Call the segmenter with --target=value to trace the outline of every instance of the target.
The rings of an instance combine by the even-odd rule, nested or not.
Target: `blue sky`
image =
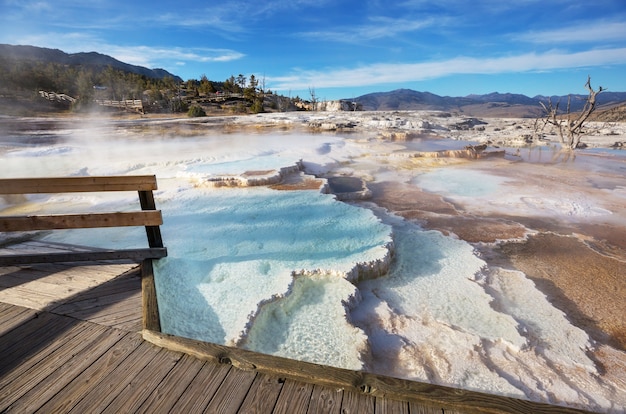
[[[264,78],[267,87],[284,95],[309,97],[309,88],[314,88],[319,99],[349,98],[367,93],[406,88],[451,96],[497,92],[523,93],[527,95],[583,93],[587,75],[591,75],[593,87],[602,86],[612,91],[626,91],[626,0],[474,0],[255,0],[215,0],[190,2],[150,0],[0,0],[0,43],[32,45],[60,49],[69,53],[95,51],[110,55],[124,62],[154,68],[163,68],[185,79],[198,79],[204,74],[211,80],[223,81],[232,75],[244,74]]]

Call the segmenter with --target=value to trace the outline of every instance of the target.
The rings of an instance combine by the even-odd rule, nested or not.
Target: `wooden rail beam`
[[[0,194],[26,194],[49,193],[84,192],[115,191],[151,191],[157,189],[156,177],[153,175],[146,175],[144,176],[103,176],[81,177],[39,178],[28,178],[0,179]]]
[[[167,248],[139,248],[137,249],[105,249],[93,251],[73,252],[40,253],[32,254],[22,254],[0,255],[0,266],[24,265],[28,264],[45,263],[57,263],[70,262],[93,261],[120,260],[128,260],[140,263],[152,262],[146,259],[159,259],[167,256]]]
[[[155,210],[151,211],[122,212],[106,213],[76,214],[41,215],[37,216],[10,216],[0,217],[0,231],[4,232],[25,231],[66,229],[93,228],[112,227],[135,226],[158,226],[163,223],[161,211]]]

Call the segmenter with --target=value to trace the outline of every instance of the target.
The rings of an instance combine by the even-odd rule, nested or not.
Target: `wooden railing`
[[[143,104],[142,100],[94,100],[98,105],[108,107],[118,108],[126,110],[132,110],[143,113]]]
[[[21,232],[28,231],[130,226],[145,226],[149,247],[136,249],[92,249],[88,251],[0,255],[0,265],[108,260],[129,259],[137,262],[165,257],[167,253],[162,240],[159,226],[163,223],[161,211],[156,209],[153,193],[157,188],[156,176],[110,176],[104,177],[25,178],[15,179],[0,179],[0,195],[19,194],[96,192],[107,191],[138,191],[141,210],[125,212],[10,216],[0,216],[0,232]]]

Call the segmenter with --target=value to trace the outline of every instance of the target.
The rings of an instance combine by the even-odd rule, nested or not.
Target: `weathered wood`
[[[306,414],[308,408],[313,389],[313,385],[309,383],[305,383],[292,380],[285,380],[274,410],[274,414]]]
[[[147,259],[159,259],[167,256],[167,248],[140,248],[136,249],[101,250],[86,252],[58,253],[31,254],[11,255],[0,255],[0,266],[7,266],[19,264],[54,263],[69,262],[94,261],[130,260],[134,262],[141,262]]]
[[[26,194],[49,193],[88,192],[113,191],[148,191],[158,189],[155,175],[146,175],[144,176],[109,176],[75,177],[35,178],[24,178],[0,179],[0,194]]]
[[[82,263],[79,265],[68,266],[67,264],[40,264],[28,266],[0,267],[0,283],[3,284],[2,280],[7,277],[13,280],[20,281],[19,284],[29,286],[34,281],[45,283],[45,286],[56,285],[74,290],[74,293],[82,291],[81,294],[86,294],[96,287],[100,289],[107,286],[106,282],[110,281],[114,277],[125,278],[123,274],[126,270],[130,269],[136,273],[136,282],[139,287],[139,267],[135,264],[110,264],[104,265],[100,263],[92,264]],[[79,300],[78,296],[74,300]]]
[[[16,287],[7,288],[0,290],[0,301],[14,305],[33,309],[42,310],[46,308],[51,303],[55,301],[57,297],[46,292],[40,292],[36,295],[32,295],[33,290],[20,286],[14,286]]]
[[[109,350],[94,361],[81,373],[64,386],[61,390],[37,410],[42,413],[61,412],[69,412],[87,394],[114,370],[120,364],[139,346],[141,342],[137,336],[132,334],[126,334],[115,343]]]
[[[140,310],[135,304],[135,308],[131,307],[130,303],[125,307],[115,306],[115,311],[111,312],[104,310],[94,314],[92,313],[88,313],[82,318],[81,315],[72,315],[84,320],[101,325],[114,327],[127,326],[132,327],[132,329],[126,329],[138,332],[142,330],[142,316]]]
[[[122,413],[134,413],[139,412],[139,408],[143,403],[177,363],[183,354],[168,352],[162,348],[152,361],[150,369],[144,369],[128,383],[125,387],[105,409],[102,413],[109,413],[113,414]]]
[[[98,296],[81,299],[78,293],[79,300],[69,300],[57,306],[52,307],[49,309],[55,313],[79,318],[83,314],[92,314],[101,311],[108,313],[107,307],[114,305],[123,304],[127,299],[131,299],[132,303],[131,306],[135,307],[137,312],[141,316],[142,312],[136,301],[139,291],[138,284],[134,283],[120,283],[115,286],[116,290],[110,289],[93,289]],[[129,290],[124,291],[120,290],[125,288]]]
[[[145,343],[140,343],[138,346],[123,364],[120,364],[107,375],[106,380],[102,381],[96,386],[91,388],[81,401],[72,410],[77,413],[96,412],[100,412],[110,404],[117,394],[118,394],[131,382],[133,378],[140,374],[153,359],[156,355],[156,350]]]
[[[198,413],[203,412],[228,373],[231,368],[229,365],[221,364],[213,364],[206,362],[202,367],[195,379],[186,389],[181,395],[179,399],[172,408],[171,413]]]
[[[163,247],[163,243],[159,225],[146,225],[145,229],[150,247]],[[147,211],[156,210],[156,207],[154,197],[152,191],[139,191],[138,194],[142,210]]]
[[[321,413],[336,414],[340,413],[341,404],[343,396],[343,389],[326,387],[315,385],[311,397],[308,409],[307,414]]]
[[[282,379],[264,374],[258,374],[255,379],[243,403],[238,412],[238,414],[258,414],[271,413],[275,406],[284,383]]]
[[[18,276],[20,275],[13,273],[15,274],[7,274],[0,276],[0,288],[4,289],[8,289],[19,286],[27,290],[30,290],[34,292],[45,292],[46,294],[61,298],[68,297],[74,294],[80,287],[76,287],[66,284],[57,284],[48,282],[44,279],[40,280],[32,280],[26,281]]]
[[[0,217],[0,231],[7,232],[44,230],[74,229],[136,226],[157,226],[163,223],[161,212],[158,209],[153,211],[114,212],[108,213],[64,214],[29,216],[22,216]]]
[[[171,336],[163,333],[143,330],[144,339],[157,345],[189,354],[212,361],[228,361],[236,367],[305,382],[363,392],[373,396],[434,406],[438,406],[467,411],[492,413],[582,413],[587,411],[512,398],[396,378],[359,371],[354,371],[283,358],[220,345],[207,343],[185,338]]]
[[[184,354],[163,380],[153,390],[141,406],[139,411],[147,413],[161,413],[171,412],[171,408],[176,402],[182,393],[193,380],[202,367],[197,359]]]
[[[409,414],[409,410],[408,403],[404,401],[399,401],[388,399],[378,398],[376,399],[375,412],[378,414]]]
[[[229,371],[223,382],[216,392],[214,396],[211,400],[205,411],[207,413],[236,413],[243,401],[257,373],[253,371],[245,371],[236,369]]]
[[[142,298],[143,320],[143,329],[159,332],[161,331],[160,318],[158,307],[157,297],[154,279],[153,265],[151,260],[144,260],[142,264],[141,282],[142,284]]]
[[[102,327],[84,325],[74,341],[63,343],[53,351],[44,356],[39,353],[35,356],[39,361],[28,370],[11,380],[10,385],[4,388],[0,397],[0,410],[19,413],[33,411],[28,409],[23,410],[24,405],[30,404],[40,406],[56,393],[50,393],[50,387],[53,387],[61,375],[66,375],[71,378],[73,373],[72,366],[72,357],[84,349],[91,346],[95,339],[105,340]],[[12,404],[19,399],[20,403]],[[63,337],[57,339],[62,342]],[[34,388],[32,384],[39,384]]]
[[[21,325],[27,321],[31,319],[36,316],[36,311],[32,309],[28,309],[21,307],[9,306],[2,304],[6,309],[2,313],[0,317],[0,337],[8,333],[15,328]]]
[[[15,381],[21,377],[33,367],[46,358],[67,341],[61,340],[55,336],[54,329],[63,329],[67,335],[68,340],[77,334],[78,330],[70,330],[68,325],[60,326],[56,324],[52,323],[52,319],[46,319],[47,323],[43,326],[37,323],[40,321],[29,321],[22,326],[19,330],[31,331],[34,335],[30,337],[19,338],[22,342],[17,345],[12,351],[10,347],[2,347],[7,351],[0,354],[0,372],[3,373],[0,379],[0,401],[5,400],[2,395],[11,393],[6,391],[7,387],[13,387]],[[49,333],[38,332],[49,327],[52,328]],[[9,335],[12,339],[18,331],[16,331]],[[34,341],[30,338],[43,338],[39,341]],[[23,346],[26,342],[30,345],[27,347]],[[68,322],[67,317],[65,322]]]
[[[47,313],[43,313],[23,324],[17,327],[8,334],[0,338],[0,346],[2,357],[0,360],[0,372],[7,372],[18,364],[24,357],[25,353],[32,352],[32,349],[37,350],[43,347],[48,342],[54,339],[58,332],[62,332],[68,329],[72,322],[70,318],[59,317],[55,317]],[[28,344],[28,348],[24,348],[24,344]]]
[[[342,414],[375,414],[375,398],[371,396],[347,390],[344,390],[341,408]],[[440,409],[437,414],[441,413]],[[412,410],[411,414],[413,414]]]
[[[36,411],[58,393],[62,392],[67,383],[75,378],[95,361],[108,351],[122,336],[124,332],[105,330],[103,333],[86,341],[84,345],[76,344],[77,340],[73,340],[69,345],[74,348],[73,354],[59,367],[10,406],[8,412],[23,413]],[[88,324],[80,324],[83,328]]]

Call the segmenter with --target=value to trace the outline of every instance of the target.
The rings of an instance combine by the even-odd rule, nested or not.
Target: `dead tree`
[[[549,125],[554,126],[558,132],[561,143],[567,146],[568,150],[573,150],[579,147],[584,124],[596,108],[596,95],[605,90],[600,86],[596,92],[590,84],[590,77],[588,77],[585,87],[589,92],[587,99],[581,112],[573,114],[571,111],[571,94],[568,98],[565,116],[559,114],[559,101],[554,105],[549,97],[547,104],[540,102],[546,114],[543,120],[543,125],[542,129]]]
[[[309,92],[311,99],[311,105],[312,109],[311,110],[315,111],[318,109],[317,106],[317,99],[316,92],[314,87],[309,87]]]

